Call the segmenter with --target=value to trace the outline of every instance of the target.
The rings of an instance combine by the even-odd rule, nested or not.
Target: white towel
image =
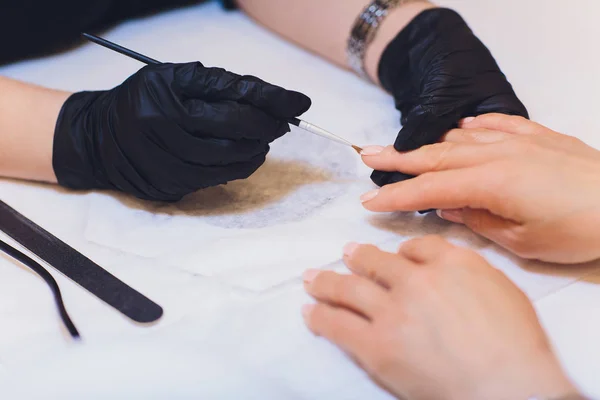
[[[3,394],[7,398],[40,399],[103,399],[107,398],[124,399],[142,398],[147,399],[175,398],[180,399],[333,399],[391,399],[392,397],[374,385],[367,376],[336,348],[324,340],[314,337],[304,326],[300,313],[301,305],[310,301],[298,284],[286,290],[253,300],[234,301],[211,315],[199,314],[189,317],[178,324],[143,336],[131,336],[78,346],[49,355],[36,364],[15,368],[0,381]]]

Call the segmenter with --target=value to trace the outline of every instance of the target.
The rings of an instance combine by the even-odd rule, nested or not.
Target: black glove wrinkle
[[[264,163],[270,142],[290,131],[289,125],[286,120],[273,114],[298,116],[310,106],[310,99],[304,95],[277,87],[254,77],[243,77],[218,68],[206,68],[199,62],[183,64],[166,64],[146,66],[112,90],[100,92],[82,92],[72,95],[63,105],[56,125],[53,154],[53,166],[60,185],[74,189],[109,189],[123,191],[145,200],[176,201],[197,190],[249,177]]]
[[[409,23],[385,49],[379,65],[378,74],[383,87],[394,96],[396,107],[401,113],[402,128],[393,146],[399,151],[407,151],[438,142],[446,132],[456,127],[461,118],[495,112],[528,117],[527,110],[518,98],[487,47],[480,41],[459,14],[449,9],[435,8],[422,12]],[[373,181],[380,186],[405,180],[412,177],[402,173],[375,171],[372,176]]]

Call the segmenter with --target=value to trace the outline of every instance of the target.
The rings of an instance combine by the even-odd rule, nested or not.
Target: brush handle
[[[112,50],[129,57],[146,64],[154,65],[161,64],[159,61],[146,56],[126,48],[102,38],[97,36],[85,33],[81,33],[85,38],[97,44]]]
[[[161,62],[126,48],[97,36],[85,33],[81,33],[85,38],[97,44],[146,64],[154,65],[161,64]],[[354,147],[352,143],[319,127],[297,118],[292,118],[288,120],[289,124],[296,126],[304,130],[317,135],[348,146]]]

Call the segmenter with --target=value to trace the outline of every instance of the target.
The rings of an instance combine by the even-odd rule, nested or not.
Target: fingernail
[[[301,311],[302,315],[305,320],[307,320],[314,308],[314,305],[312,304],[306,304],[302,306]]]
[[[380,146],[367,146],[362,148],[361,155],[366,156],[371,156],[379,154],[384,150],[384,147]]]
[[[437,210],[436,213],[439,217],[445,220],[452,222],[459,223],[463,223],[463,214],[462,210]]]
[[[303,278],[304,282],[308,283],[312,282],[321,271],[320,270],[312,269],[308,269],[310,270],[306,270],[303,274]]]
[[[476,119],[474,118],[476,117],[466,117],[468,118],[464,118],[461,122],[460,120],[459,126],[462,126],[468,124]]]
[[[364,194],[360,197],[361,202],[364,203],[369,201],[373,199],[378,195],[379,191],[380,190],[373,190]]]
[[[347,244],[346,244],[343,249],[343,254],[347,257],[351,257],[352,255],[356,250],[359,246],[357,243],[352,242]]]

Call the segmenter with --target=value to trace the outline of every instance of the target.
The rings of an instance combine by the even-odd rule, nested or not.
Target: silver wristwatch
[[[364,63],[367,49],[374,39],[381,23],[389,13],[389,11],[406,3],[424,0],[373,0],[363,11],[356,20],[352,28],[350,36],[347,45],[348,62],[350,67],[360,76],[368,80],[370,80],[366,72]]]

